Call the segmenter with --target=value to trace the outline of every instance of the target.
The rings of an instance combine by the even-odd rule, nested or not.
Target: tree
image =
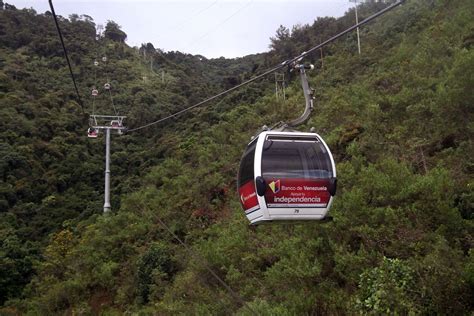
[[[359,285],[359,295],[356,306],[362,314],[409,314],[415,311],[411,298],[410,291],[413,286],[413,271],[406,263],[398,259],[384,258],[380,266],[366,271],[362,273]]]
[[[127,37],[127,34],[121,30],[121,26],[119,26],[116,22],[109,20],[105,28],[105,37],[111,40],[124,43]]]
[[[280,25],[276,32],[276,36],[270,38],[271,43],[270,47],[276,55],[277,55],[281,58],[290,58],[295,54],[294,49],[295,49],[292,43],[292,37],[290,34],[290,30],[284,26]]]

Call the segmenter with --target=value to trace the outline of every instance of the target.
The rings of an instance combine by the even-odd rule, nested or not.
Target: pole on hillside
[[[110,128],[106,128],[106,143],[105,164],[105,181],[104,200],[104,213],[108,213],[111,209],[110,198]]]
[[[358,0],[349,0],[350,2],[354,2],[355,4],[355,12],[356,24],[358,24],[359,23],[358,18],[358,11],[357,7],[358,3]],[[360,38],[359,27],[358,26],[356,32],[357,32],[358,50],[359,55],[361,55]]]
[[[324,58],[323,53],[323,49],[321,46],[320,51],[321,67],[321,69],[324,69],[324,65],[323,56]],[[322,42],[321,37],[320,39],[320,45]]]
[[[126,128],[123,124],[123,122],[126,117],[127,116],[94,115],[90,115],[91,126],[88,131],[88,138],[97,138],[100,131],[105,131],[105,169],[104,200],[103,213],[106,214],[111,211],[110,194],[110,177],[111,173],[110,168],[110,162],[111,130],[115,130],[118,135],[122,135]]]
[[[278,101],[278,99],[282,99],[284,100],[286,99],[285,90],[285,82],[284,73],[275,73],[275,96]]]

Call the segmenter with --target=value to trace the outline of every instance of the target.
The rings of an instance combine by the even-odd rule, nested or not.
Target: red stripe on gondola
[[[330,199],[330,194],[328,191],[329,183],[329,179],[303,179],[265,178],[268,187],[265,193],[265,201],[269,207],[287,207],[292,206],[303,207],[307,206],[320,207],[326,207]]]
[[[245,211],[247,211],[257,206],[258,206],[258,202],[257,195],[255,189],[254,181],[249,181],[242,185],[239,189],[240,201]]]

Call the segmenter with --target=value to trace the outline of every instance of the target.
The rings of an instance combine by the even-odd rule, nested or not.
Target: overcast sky
[[[137,0],[103,0],[99,1],[81,0],[53,0],[56,13],[65,17],[73,13],[90,15],[96,23],[105,25],[109,19],[119,24],[128,36],[127,43],[131,46],[138,46],[142,43],[151,42],[155,47],[167,51],[177,50],[185,53],[200,54],[209,58],[216,58],[222,56],[229,58],[268,51],[271,38],[281,24],[289,28],[298,24],[311,24],[319,16],[341,16],[354,4],[346,0],[193,0]],[[15,5],[19,9],[33,7],[39,14],[49,10],[48,0],[4,0],[4,2]]]

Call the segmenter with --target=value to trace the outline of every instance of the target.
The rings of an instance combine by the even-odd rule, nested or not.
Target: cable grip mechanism
[[[300,58],[294,63],[289,67],[291,67],[290,71],[299,70],[301,82],[305,99],[305,109],[302,115],[298,118],[286,124],[289,127],[295,127],[304,124],[309,118],[313,109],[314,90],[310,88],[306,74],[306,70],[310,70],[314,69],[314,65],[306,63],[302,64],[296,63],[302,60]]]

